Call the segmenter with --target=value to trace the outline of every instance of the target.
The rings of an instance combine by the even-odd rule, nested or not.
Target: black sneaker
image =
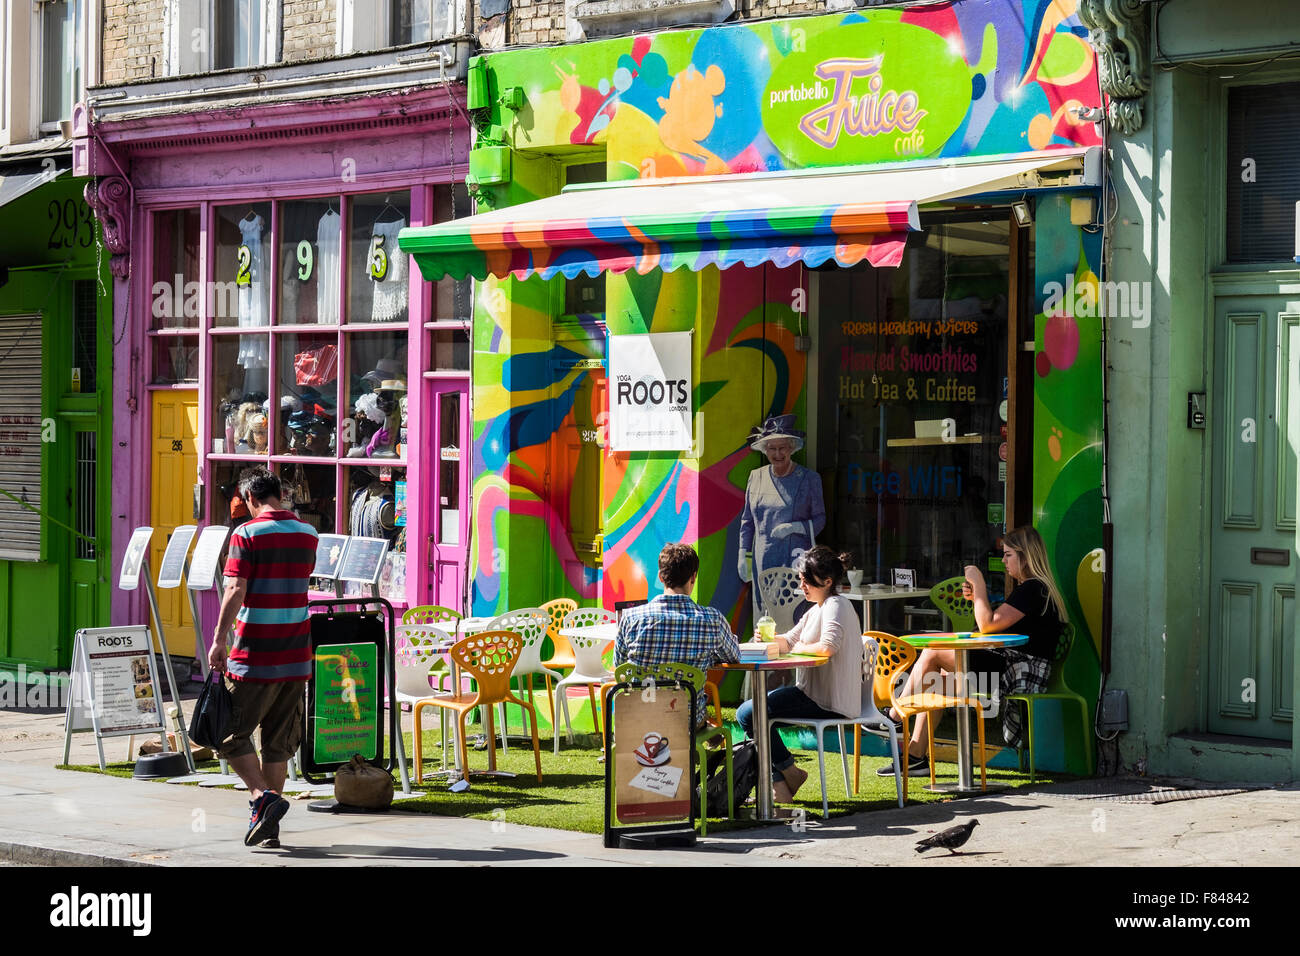
[[[915,757],[909,756],[906,776],[911,777],[929,776],[930,768],[927,756]],[[883,766],[876,771],[878,777],[891,777],[895,775],[894,765],[892,762]]]
[[[278,823],[290,807],[289,802],[275,791],[267,790],[255,801],[250,802],[250,822],[244,841],[246,846],[254,846],[269,838],[278,838]]]

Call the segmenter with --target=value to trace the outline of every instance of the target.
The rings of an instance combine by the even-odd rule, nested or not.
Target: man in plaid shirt
[[[615,663],[631,662],[643,666],[671,663],[684,664],[704,671],[717,662],[738,662],[738,642],[725,617],[715,608],[699,605],[689,596],[694,588],[699,565],[698,555],[688,544],[667,544],[659,555],[659,577],[666,591],[644,605],[625,610],[620,621],[615,648]],[[700,687],[696,702],[698,722],[703,724],[706,704],[704,690]]]

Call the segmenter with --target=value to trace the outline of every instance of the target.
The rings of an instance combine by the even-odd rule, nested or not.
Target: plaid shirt
[[[1051,670],[1051,662],[1045,658],[1035,656],[1016,649],[1006,648],[998,651],[1006,661],[1000,676],[1000,697],[1021,693],[1041,693],[1046,690]],[[1003,738],[1008,747],[1020,747],[1023,722],[1023,704],[1019,706],[1001,707],[1001,718]]]
[[[615,647],[615,663],[629,662],[644,666],[672,663],[684,664],[705,671],[716,662],[738,662],[738,643],[725,617],[715,608],[699,605],[687,595],[661,594],[646,604],[625,610],[620,621]],[[705,695],[701,687],[697,696],[697,714],[703,715],[705,706]]]

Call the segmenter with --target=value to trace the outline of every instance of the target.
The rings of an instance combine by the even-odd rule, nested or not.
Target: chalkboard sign
[[[208,590],[214,586],[218,570],[218,562],[229,532],[225,526],[215,525],[204,528],[200,533],[194,551],[187,583],[191,590]]]
[[[338,579],[373,585],[377,583],[388,546],[388,540],[380,538],[373,538],[349,537],[338,575]]]
[[[122,566],[119,581],[119,590],[130,591],[137,589],[139,582],[139,574],[142,564],[147,556],[149,546],[153,533],[153,527],[139,527],[134,530],[128,544]]]
[[[175,527],[172,533],[162,559],[157,585],[161,589],[172,589],[181,585],[185,562],[191,544],[197,530],[196,526],[189,525]]]
[[[328,534],[320,534],[318,538],[315,567],[311,576],[332,580],[338,577],[348,544],[349,539],[346,535]]]

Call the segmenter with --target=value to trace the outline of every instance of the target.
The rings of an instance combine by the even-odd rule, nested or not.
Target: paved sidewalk
[[[0,711],[0,861],[60,865],[134,865],[283,866],[343,864],[422,865],[863,865],[976,866],[1016,864],[1149,866],[1292,865],[1300,853],[1300,789],[1286,788],[1158,805],[1070,798],[1071,785],[997,794],[943,804],[917,805],[833,819],[825,825],[779,826],[712,835],[692,851],[606,850],[599,836],[428,814],[342,815],[308,812],[305,801],[296,801],[282,825],[282,850],[248,849],[240,841],[248,820],[245,793],[131,780],[53,769],[62,756],[62,714],[35,715]],[[962,856],[914,852],[914,841],[974,815],[981,822]],[[74,737],[73,763],[95,762],[93,736]],[[126,740],[106,741],[110,761],[124,759]]]

